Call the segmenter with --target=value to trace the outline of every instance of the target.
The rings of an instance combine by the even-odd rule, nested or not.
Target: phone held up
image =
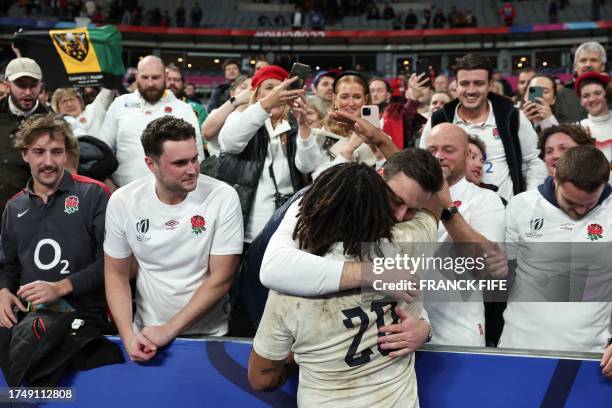
[[[379,107],[376,105],[366,105],[361,107],[361,117],[369,122],[377,128],[380,128],[380,116]]]
[[[543,95],[544,88],[539,86],[530,86],[528,89],[528,101],[532,101],[538,103],[540,102],[536,98],[541,98]]]
[[[291,70],[289,77],[296,77],[300,78],[289,85],[289,89],[303,89],[306,79],[310,76],[311,72],[311,68],[309,65],[298,63],[294,63]]]

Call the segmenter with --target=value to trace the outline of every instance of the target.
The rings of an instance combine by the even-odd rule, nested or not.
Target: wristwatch
[[[442,221],[446,221],[450,220],[453,216],[459,212],[457,207],[454,205],[444,209],[443,210],[440,217]]]
[[[236,100],[235,96],[231,96],[229,99],[230,104],[232,105],[234,109],[239,105],[236,104]]]
[[[432,327],[431,325],[425,318],[421,317],[420,316],[419,320],[422,320],[427,322],[429,326],[428,336],[425,342],[425,343],[429,343],[432,339],[433,334],[432,331]]]

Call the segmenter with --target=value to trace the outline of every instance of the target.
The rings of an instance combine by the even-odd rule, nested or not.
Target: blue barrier
[[[296,405],[297,378],[291,378],[281,389],[271,393],[254,392],[249,388],[247,378],[247,362],[251,347],[250,342],[177,339],[170,347],[163,349],[153,361],[145,365],[130,363],[102,367],[89,371],[75,373],[62,380],[60,386],[75,387],[75,402],[17,405],[32,407],[154,407],[196,407],[222,405],[226,407],[290,407]],[[608,408],[612,406],[612,383],[601,376],[598,360],[592,359],[541,357],[503,354],[490,352],[472,353],[445,351],[438,347],[428,347],[428,350],[418,352],[416,366],[421,407],[546,407]],[[4,380],[0,377],[0,387],[6,387]],[[115,342],[120,343],[117,338],[111,338]]]

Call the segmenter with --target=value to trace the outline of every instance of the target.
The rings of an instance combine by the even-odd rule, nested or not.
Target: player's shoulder
[[[239,201],[238,195],[235,189],[225,182],[216,179],[200,173],[198,181],[198,186],[195,193],[199,194],[203,199],[205,198],[216,201],[218,200],[226,202],[235,200]]]
[[[134,92],[130,93],[128,93],[121,95],[118,96],[114,99],[109,108],[110,110],[110,107],[120,107],[125,108],[130,107],[129,105],[139,101],[137,94]]]
[[[478,186],[468,181],[468,189],[469,199],[480,205],[498,206],[503,209],[503,203],[499,194],[489,189]]]
[[[133,202],[138,201],[137,199],[143,198],[147,187],[150,183],[154,183],[154,175],[149,175],[140,178],[129,183],[121,187],[114,192],[111,197],[111,202],[118,201],[129,202]]]
[[[533,189],[518,194],[512,197],[509,202],[506,208],[508,212],[512,212],[519,213],[525,211],[526,209],[535,207],[541,201],[546,199],[538,189]]]
[[[19,211],[23,206],[29,206],[28,201],[28,195],[24,188],[17,193],[12,196],[7,200],[6,205],[4,210],[7,211],[15,209]]]
[[[91,192],[99,194],[103,194],[107,196],[111,195],[109,188],[103,183],[97,180],[84,176],[76,174],[71,174],[70,176],[72,181],[74,182],[75,188],[78,191]]]

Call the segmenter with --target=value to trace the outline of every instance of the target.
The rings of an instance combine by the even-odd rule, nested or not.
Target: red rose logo
[[[170,106],[166,106],[164,110],[167,113],[171,113],[172,111],[172,107]]]
[[[78,211],[79,200],[77,196],[71,195],[73,196],[68,196],[65,200],[65,213],[70,214],[74,213]]]
[[[587,228],[587,234],[588,234],[587,238],[592,241],[598,240],[603,238],[603,228],[601,225],[597,224],[589,224]]]
[[[201,233],[206,230],[205,225],[205,220],[203,216],[199,215],[194,215],[196,216],[191,217],[191,220],[192,232],[197,235]]]
[[[453,205],[458,208],[461,206],[462,202],[458,200],[457,200],[453,202]]]

